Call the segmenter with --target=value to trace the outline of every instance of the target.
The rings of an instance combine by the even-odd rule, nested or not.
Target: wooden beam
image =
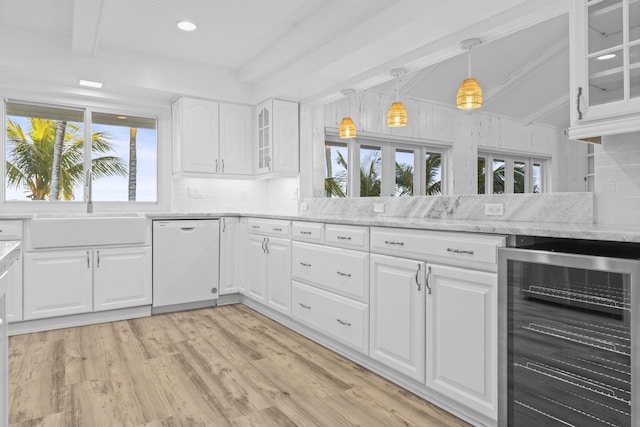
[[[88,55],[93,56],[96,52],[98,44],[104,0],[74,0],[73,6],[72,52],[76,54]]]
[[[526,63],[521,66],[507,77],[497,86],[492,88],[486,92],[483,102],[485,106],[518,82],[521,79],[546,63],[556,55],[568,49],[569,43],[567,35],[563,31],[562,35],[559,34],[553,38],[554,42],[545,48],[537,55]]]

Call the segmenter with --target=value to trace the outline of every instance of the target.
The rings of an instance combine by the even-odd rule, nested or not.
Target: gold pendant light
[[[390,107],[387,114],[387,127],[402,127],[407,125],[407,113],[406,109],[402,103],[398,99],[399,96],[398,91],[398,82],[400,77],[406,73],[406,70],[400,68],[391,70],[391,74],[396,78],[395,100]]]
[[[468,62],[468,77],[462,83],[457,92],[456,103],[458,109],[471,110],[481,107],[483,100],[482,88],[476,79],[471,76],[471,65],[470,52],[472,47],[480,44],[480,40],[476,38],[468,39],[461,42],[461,47],[467,50]]]
[[[343,139],[355,138],[357,134],[356,127],[354,122],[349,115],[343,118],[339,126],[339,137]],[[347,98],[347,102],[350,107],[349,96],[355,91],[352,89],[345,89],[340,92]],[[348,106],[347,113],[348,114],[350,113],[350,109]]]

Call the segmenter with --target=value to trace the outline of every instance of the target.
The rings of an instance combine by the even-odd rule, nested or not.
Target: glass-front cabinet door
[[[572,63],[572,127],[591,120],[609,119],[640,112],[640,0],[573,0],[571,11],[572,26],[571,35],[571,50],[574,56]]]
[[[273,125],[272,120],[272,107],[269,101],[258,106],[257,117],[258,123],[257,136],[258,136],[257,159],[257,167],[256,174],[272,172],[272,129]]]

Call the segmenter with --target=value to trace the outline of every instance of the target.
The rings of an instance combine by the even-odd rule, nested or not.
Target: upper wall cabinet
[[[569,138],[580,139],[640,130],[640,0],[570,0],[571,27],[570,36],[572,57],[571,62],[571,127],[569,131]]]
[[[173,170],[177,173],[199,173],[223,175],[250,175],[252,171],[251,128],[251,107],[247,106],[221,103],[205,100],[186,98],[180,98],[172,104],[173,138],[174,147],[173,164]]]
[[[299,112],[298,103],[273,99],[264,102],[256,107],[256,175],[270,174],[276,176],[296,176],[299,171]]]

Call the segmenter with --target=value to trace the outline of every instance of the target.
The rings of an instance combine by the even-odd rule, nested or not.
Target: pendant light
[[[343,139],[351,138],[355,138],[357,133],[355,124],[349,115],[350,109],[348,106],[347,113],[347,116],[343,118],[339,126],[339,137]],[[354,93],[354,89],[345,89],[340,92],[347,98],[348,105],[350,104],[348,99],[350,94]]]
[[[476,79],[471,76],[471,61],[470,54],[471,48],[481,43],[478,38],[473,38],[462,41],[460,45],[462,48],[467,50],[468,62],[468,77],[462,83],[458,90],[456,98],[456,104],[458,109],[471,110],[481,107],[483,100],[482,88]]]
[[[407,112],[404,106],[398,99],[399,95],[398,90],[398,86],[399,78],[406,73],[406,70],[400,68],[391,70],[391,74],[396,78],[395,100],[390,107],[387,114],[387,127],[402,127],[407,125]]]

